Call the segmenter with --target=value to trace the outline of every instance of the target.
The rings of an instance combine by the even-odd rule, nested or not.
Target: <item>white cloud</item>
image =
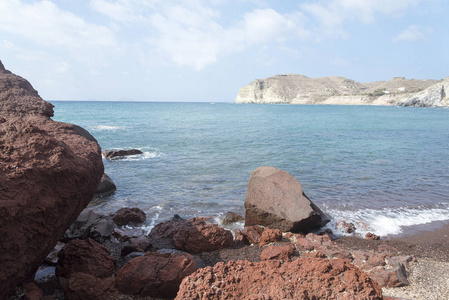
[[[394,38],[393,37],[393,41],[400,42],[402,41],[407,42],[424,41],[429,40],[427,36],[420,27],[415,25],[414,25],[409,26],[409,27]]]

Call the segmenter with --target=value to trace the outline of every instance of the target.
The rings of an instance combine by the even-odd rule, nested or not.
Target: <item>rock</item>
[[[95,212],[91,209],[87,208],[80,213],[77,219],[66,231],[63,236],[62,240],[67,242],[67,241],[78,238],[85,239],[89,237],[100,243],[104,243],[105,241],[110,239],[111,236],[114,231],[115,225],[113,221],[110,216],[101,215]]]
[[[295,249],[294,245],[290,244],[285,244],[287,245],[277,246],[270,246],[264,249],[261,254],[261,260],[271,260],[276,259],[286,261],[290,261],[292,256],[293,256]]]
[[[141,237],[132,238],[128,241],[124,243],[122,248],[121,251],[121,256],[125,256],[133,252],[145,252],[150,250],[152,246],[148,237],[144,236],[139,236]]]
[[[95,193],[96,196],[106,196],[111,194],[115,192],[116,190],[116,186],[115,184],[109,176],[105,173],[104,173],[96,190]]]
[[[145,231],[141,228],[136,227],[134,228],[128,228],[124,227],[126,228],[115,228],[112,234],[112,236],[121,242],[126,242],[133,238],[137,238],[145,235]]]
[[[407,272],[402,264],[401,266],[393,269],[389,269],[377,268],[371,270],[366,273],[382,287],[399,287],[409,285],[407,277]]]
[[[116,274],[116,286],[121,293],[128,295],[138,295],[142,297],[150,296],[155,297],[171,298],[175,297],[181,282],[185,277],[196,271],[197,267],[194,259],[190,254],[149,252],[145,256],[135,258],[126,263]]]
[[[200,269],[183,280],[178,293],[176,299],[382,299],[382,292],[379,286],[363,272],[345,260],[337,259],[300,258],[294,261],[282,263],[278,260],[257,262],[253,263],[246,261],[230,261],[226,263],[221,262],[212,267]]]
[[[373,233],[368,232],[365,236],[366,239],[373,240],[379,240],[380,238],[380,236],[376,235]]]
[[[65,245],[65,243],[61,242],[58,241],[54,248],[53,249],[47,256],[44,262],[50,265],[56,265],[58,261],[58,255],[59,253]]]
[[[246,237],[243,234],[241,230],[237,229],[235,229],[234,232],[234,246],[239,246],[248,245],[250,244]]]
[[[171,220],[157,224],[151,231],[149,235],[150,240],[156,250],[157,249],[175,248],[173,238],[175,229],[179,226],[183,226],[185,219],[177,219],[175,220]]]
[[[28,81],[1,68],[0,73],[0,192],[2,196],[0,203],[0,299],[5,299],[15,286],[30,280],[47,255],[54,247],[65,231],[91,200],[103,173],[103,166],[100,147],[95,139],[85,130],[75,125],[52,121],[53,105],[42,100]]]
[[[223,220],[222,221],[223,224],[226,225],[238,222],[244,220],[243,216],[240,215],[236,213],[232,212],[227,212]]]
[[[105,158],[110,159],[115,158],[119,158],[124,156],[137,155],[143,154],[143,152],[137,149],[132,149],[128,150],[104,150],[102,153]]]
[[[43,297],[43,291],[39,288],[37,287],[35,283],[31,282],[30,282],[22,285],[22,287],[25,291],[25,296],[22,298],[25,300],[41,300]]]
[[[105,300],[118,299],[119,294],[114,285],[115,281],[113,277],[101,278],[97,278],[91,274],[81,273],[73,273],[70,277],[66,284],[63,286],[65,299],[70,300]]]
[[[427,107],[445,107],[449,106],[449,97],[447,96],[447,92],[449,89],[449,76],[441,82],[435,84],[427,88],[422,91],[415,94],[408,98],[404,99],[397,104],[399,106],[404,106]]]
[[[146,216],[144,212],[140,209],[136,207],[131,208],[127,207],[125,207],[120,209],[113,214],[111,216],[113,220],[118,226],[133,225],[137,225],[145,222],[146,220]]]
[[[343,232],[350,233],[354,232],[356,229],[355,225],[352,223],[341,220],[340,220],[336,222],[336,227]]]
[[[114,273],[116,266],[116,260],[111,255],[107,248],[91,239],[89,238],[86,240],[82,240],[78,239],[70,241],[62,250],[59,255],[58,263],[56,269],[56,276],[68,278],[71,274],[79,272],[84,273],[91,274],[99,278],[105,278],[110,276]]]
[[[55,271],[55,267],[51,266],[49,267],[40,267],[38,271],[37,271],[35,275],[34,280],[39,288],[42,290],[44,295],[50,295],[54,293],[56,289],[57,290],[61,289],[60,281],[59,280],[56,276]]]
[[[329,220],[319,208],[311,202],[303,192],[301,185],[298,181],[285,171],[277,169],[273,167],[259,167],[251,173],[245,203],[245,226],[258,225],[262,225],[274,229],[279,229],[284,232],[294,232],[305,231],[325,225]]]
[[[261,247],[268,244],[282,241],[282,233],[279,229],[275,229],[265,228],[264,231],[263,231],[259,241],[259,247]]]
[[[243,230],[242,229],[242,233],[246,238],[249,242],[251,244],[258,245],[260,241],[260,239],[264,230],[264,228],[260,226],[245,226]]]
[[[208,252],[225,248],[230,248],[233,244],[233,236],[231,232],[222,228],[215,224],[208,223],[199,218],[193,218],[187,221],[182,221],[183,224],[175,228],[173,236],[174,245],[179,249],[191,253],[195,253]]]

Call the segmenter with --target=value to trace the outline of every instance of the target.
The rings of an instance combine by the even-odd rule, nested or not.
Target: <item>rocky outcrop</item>
[[[181,285],[176,299],[382,299],[382,292],[380,287],[363,272],[345,260],[337,259],[332,260],[300,257],[294,261],[282,263],[278,260],[272,260],[254,263],[246,261],[231,261],[227,263],[219,263],[212,267],[203,268],[184,279]]]
[[[277,169],[273,167],[259,167],[251,173],[245,203],[245,226],[260,225],[275,229],[279,229],[284,232],[292,232],[307,231],[325,225],[329,220],[319,208],[307,198],[302,189],[301,185],[295,178],[285,171]]]
[[[53,105],[42,100],[28,81],[7,71],[0,65],[0,248],[0,298],[5,298],[13,286],[32,278],[38,267],[66,230],[91,200],[103,173],[103,167],[100,148],[95,139],[85,130],[75,125],[56,122],[50,119],[53,115]]]
[[[342,77],[333,77],[309,78],[303,75],[291,74],[285,75],[278,75],[264,79],[258,79],[241,88],[235,100],[235,103],[259,103],[282,104],[320,104],[343,105],[390,105],[413,106],[449,106],[447,98],[441,97],[441,85],[444,85],[442,80],[423,80],[407,79],[403,77],[396,77],[386,81],[380,81],[368,83],[360,83],[353,80]]]
[[[104,150],[102,154],[104,157],[105,158],[109,159],[118,158],[125,157],[123,156],[138,155],[143,154],[143,152],[137,149],[130,149],[128,150]]]

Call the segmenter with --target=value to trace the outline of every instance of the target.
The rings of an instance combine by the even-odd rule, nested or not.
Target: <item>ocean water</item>
[[[138,206],[146,212],[148,228],[177,214],[187,218],[194,216],[212,216],[219,220],[229,210],[244,215],[244,201],[250,173],[259,166],[273,166],[287,171],[299,181],[309,198],[333,219],[328,226],[338,233],[334,226],[337,220],[345,220],[355,223],[359,235],[369,231],[382,236],[400,234],[410,226],[449,220],[449,109],[361,106],[252,105],[225,103],[175,103],[54,101],[55,113],[54,120],[77,124],[85,128],[96,138],[103,149],[141,149],[145,154],[114,160],[104,160],[105,171],[117,185],[117,192],[111,196],[92,200],[91,207],[103,213],[111,213],[124,206]]]

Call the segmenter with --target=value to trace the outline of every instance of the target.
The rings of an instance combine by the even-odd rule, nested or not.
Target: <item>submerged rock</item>
[[[136,207],[131,208],[127,207],[125,207],[120,209],[113,214],[111,214],[112,219],[118,226],[131,225],[135,225],[143,223],[146,221],[146,216],[144,212],[140,209]]]
[[[84,129],[75,125],[52,121],[53,105],[41,99],[28,81],[7,71],[0,65],[0,192],[2,198],[0,202],[0,299],[5,299],[14,287],[32,278],[39,266],[61,237],[66,229],[73,223],[79,214],[90,202],[103,173],[103,166],[100,147],[95,139]]]
[[[262,225],[274,229],[279,229],[284,232],[293,232],[306,231],[323,226],[330,220],[327,217],[304,193],[300,184],[295,178],[285,171],[277,169],[273,167],[259,167],[251,173],[245,203],[246,214],[245,215],[245,226],[256,225]]]
[[[95,193],[96,196],[106,196],[111,194],[115,192],[116,190],[116,186],[115,184],[109,176],[105,173],[104,173],[96,190]]]
[[[136,155],[143,154],[143,152],[137,149],[130,149],[128,150],[104,150],[102,153],[104,157],[108,159],[124,157],[125,156]]]

